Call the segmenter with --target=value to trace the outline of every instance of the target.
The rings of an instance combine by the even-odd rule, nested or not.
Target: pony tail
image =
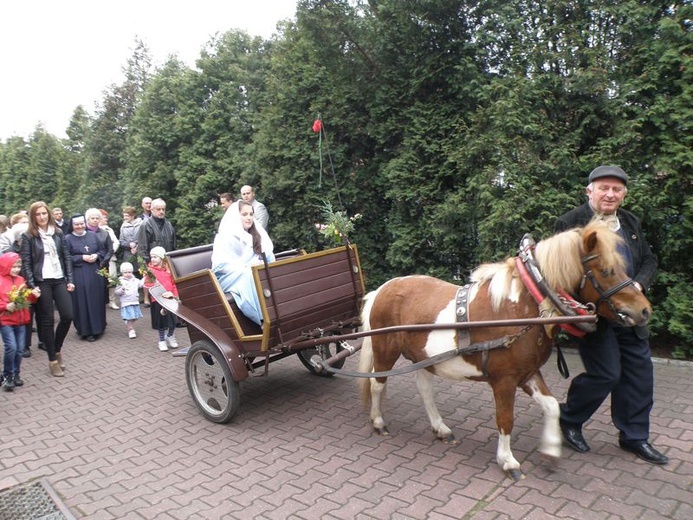
[[[358,371],[368,373],[373,371],[374,365],[373,357],[372,340],[371,336],[365,336],[360,351]],[[361,325],[360,330],[364,332],[370,331],[370,314],[378,292],[377,290],[367,294],[364,298],[364,305],[361,314]],[[365,407],[369,407],[371,402],[371,396],[370,387],[371,380],[368,378],[357,378],[357,384],[360,388],[361,399]]]

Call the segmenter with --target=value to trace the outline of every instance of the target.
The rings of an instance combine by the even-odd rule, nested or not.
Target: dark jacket
[[[20,255],[22,260],[22,275],[25,279],[28,287],[33,288],[43,281],[42,273],[44,258],[43,240],[39,237],[24,233],[22,236]],[[62,232],[56,230],[55,234],[52,237],[58,253],[61,266],[67,283],[74,283],[72,258],[69,251],[67,243]]]
[[[108,267],[110,261],[114,254],[113,247],[113,242],[108,231],[101,228],[94,229],[90,227],[87,227],[88,230],[94,232],[99,240],[100,248],[104,250],[104,255],[99,260],[99,267],[101,268]]]
[[[177,241],[174,228],[168,220],[155,217],[150,217],[144,221],[139,228],[138,237],[138,253],[148,264],[151,259],[150,254],[151,249],[158,246],[162,247],[168,252],[175,250]]]
[[[657,266],[657,260],[645,238],[639,219],[629,211],[618,209],[617,214],[626,240],[626,244],[630,250],[632,256],[634,272],[633,280],[639,283],[647,293],[653,281]],[[594,217],[594,212],[588,202],[570,211],[558,218],[555,227],[557,231],[564,231],[571,228],[586,225]]]

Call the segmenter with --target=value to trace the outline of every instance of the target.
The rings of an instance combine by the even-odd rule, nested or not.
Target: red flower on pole
[[[320,133],[323,127],[322,122],[320,119],[316,119],[313,124],[312,129],[314,133]]]

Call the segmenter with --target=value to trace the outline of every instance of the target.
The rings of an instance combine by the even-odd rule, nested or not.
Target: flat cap
[[[626,186],[628,181],[628,176],[621,167],[610,165],[604,165],[596,168],[591,172],[588,179],[590,183],[598,179],[607,177],[616,178],[622,181]]]

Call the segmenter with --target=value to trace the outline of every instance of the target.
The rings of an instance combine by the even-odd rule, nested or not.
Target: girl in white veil
[[[212,269],[225,293],[231,293],[242,313],[260,326],[262,322],[262,314],[251,270],[252,265],[262,264],[261,252],[265,254],[268,262],[274,262],[273,246],[272,242],[264,228],[255,221],[252,205],[240,200],[233,203],[226,211],[219,226],[219,229],[214,241],[212,257]]]

